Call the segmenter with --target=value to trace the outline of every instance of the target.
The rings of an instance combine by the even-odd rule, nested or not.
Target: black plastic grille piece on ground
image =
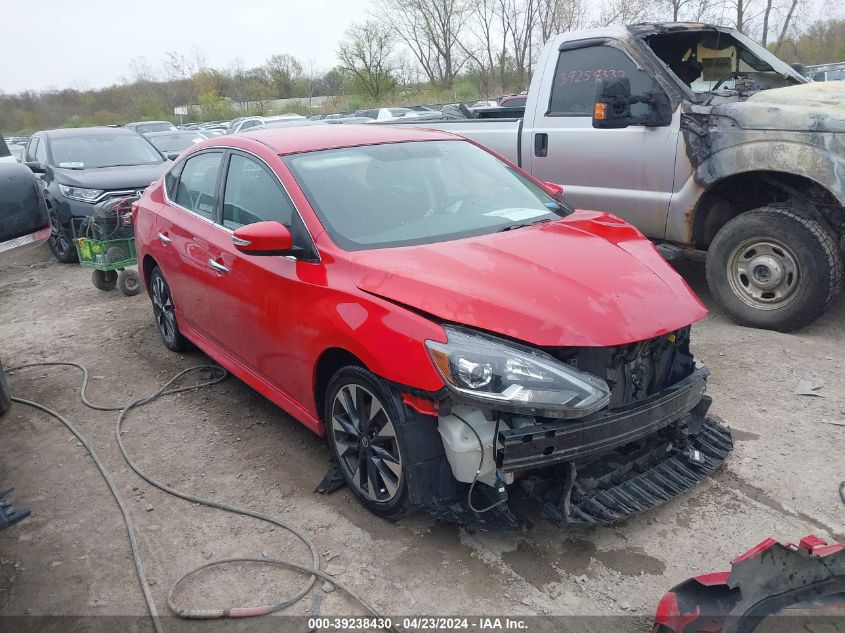
[[[688,490],[715,471],[733,448],[730,430],[707,418],[700,433],[689,437],[687,450],[667,450],[665,445],[654,450],[597,478],[582,478],[577,475],[567,500],[565,494],[563,503],[545,503],[543,513],[558,524],[606,524],[619,522],[634,514],[649,510]],[[690,448],[700,453],[690,453]]]

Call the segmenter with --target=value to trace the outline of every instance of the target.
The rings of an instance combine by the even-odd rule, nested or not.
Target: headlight
[[[600,378],[577,370],[542,352],[488,336],[445,326],[449,342],[443,343],[427,340],[426,344],[431,358],[449,388],[462,399],[495,409],[516,412],[528,412],[546,417],[563,418],[583,417],[603,408],[609,404],[610,394],[607,384]]]
[[[59,187],[61,192],[65,197],[76,200],[87,202],[94,202],[103,195],[104,190],[89,189],[70,186],[60,184]]]

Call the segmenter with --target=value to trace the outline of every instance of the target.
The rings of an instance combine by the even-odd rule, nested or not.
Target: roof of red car
[[[454,140],[460,137],[447,132],[397,125],[347,124],[327,124],[321,125],[296,126],[264,129],[246,133],[241,135],[264,143],[280,154],[287,154],[372,144],[412,141]]]

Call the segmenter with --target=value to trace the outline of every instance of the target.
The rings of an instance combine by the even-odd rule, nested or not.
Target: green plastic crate
[[[100,241],[87,238],[78,238],[75,243],[81,267],[108,271],[120,269],[135,265],[137,261],[137,256],[134,238],[126,238]]]

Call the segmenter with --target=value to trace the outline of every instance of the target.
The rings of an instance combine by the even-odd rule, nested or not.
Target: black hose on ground
[[[129,411],[163,397],[217,384],[229,375],[223,368],[215,365],[195,366],[179,372],[152,394],[137,399],[124,406],[102,406],[89,401],[86,392],[89,380],[88,370],[81,364],[70,362],[43,362],[23,365],[9,369],[8,373],[34,367],[70,366],[81,371],[83,376],[79,397],[85,406],[98,411],[120,411],[115,426],[116,441],[125,461],[134,472],[151,485],[167,493],[190,502],[265,521],[290,532],[304,543],[312,555],[312,565],[307,565],[279,559],[247,558],[231,558],[208,562],[187,572],[174,583],[168,595],[168,606],[177,616],[192,619],[236,618],[264,615],[286,608],[300,601],[313,587],[318,577],[328,581],[351,597],[374,616],[380,617],[376,610],[353,590],[321,570],[319,553],[313,541],[300,529],[277,518],[247,509],[196,496],[173,488],[155,479],[140,468],[131,457],[121,438],[122,426]],[[209,568],[235,562],[252,562],[283,567],[310,574],[305,587],[292,597],[272,605],[249,607],[201,610],[177,607],[175,600],[176,591],[185,579]],[[73,424],[61,414],[40,403],[12,396],[12,401],[35,408],[59,420],[84,446],[105,481],[121,512],[127,531],[137,576],[152,620],[157,633],[163,633],[161,622],[147,582],[134,525],[128,509],[111,476],[91,444]],[[174,383],[187,374],[196,371],[209,371],[211,378],[191,385],[171,388]]]

